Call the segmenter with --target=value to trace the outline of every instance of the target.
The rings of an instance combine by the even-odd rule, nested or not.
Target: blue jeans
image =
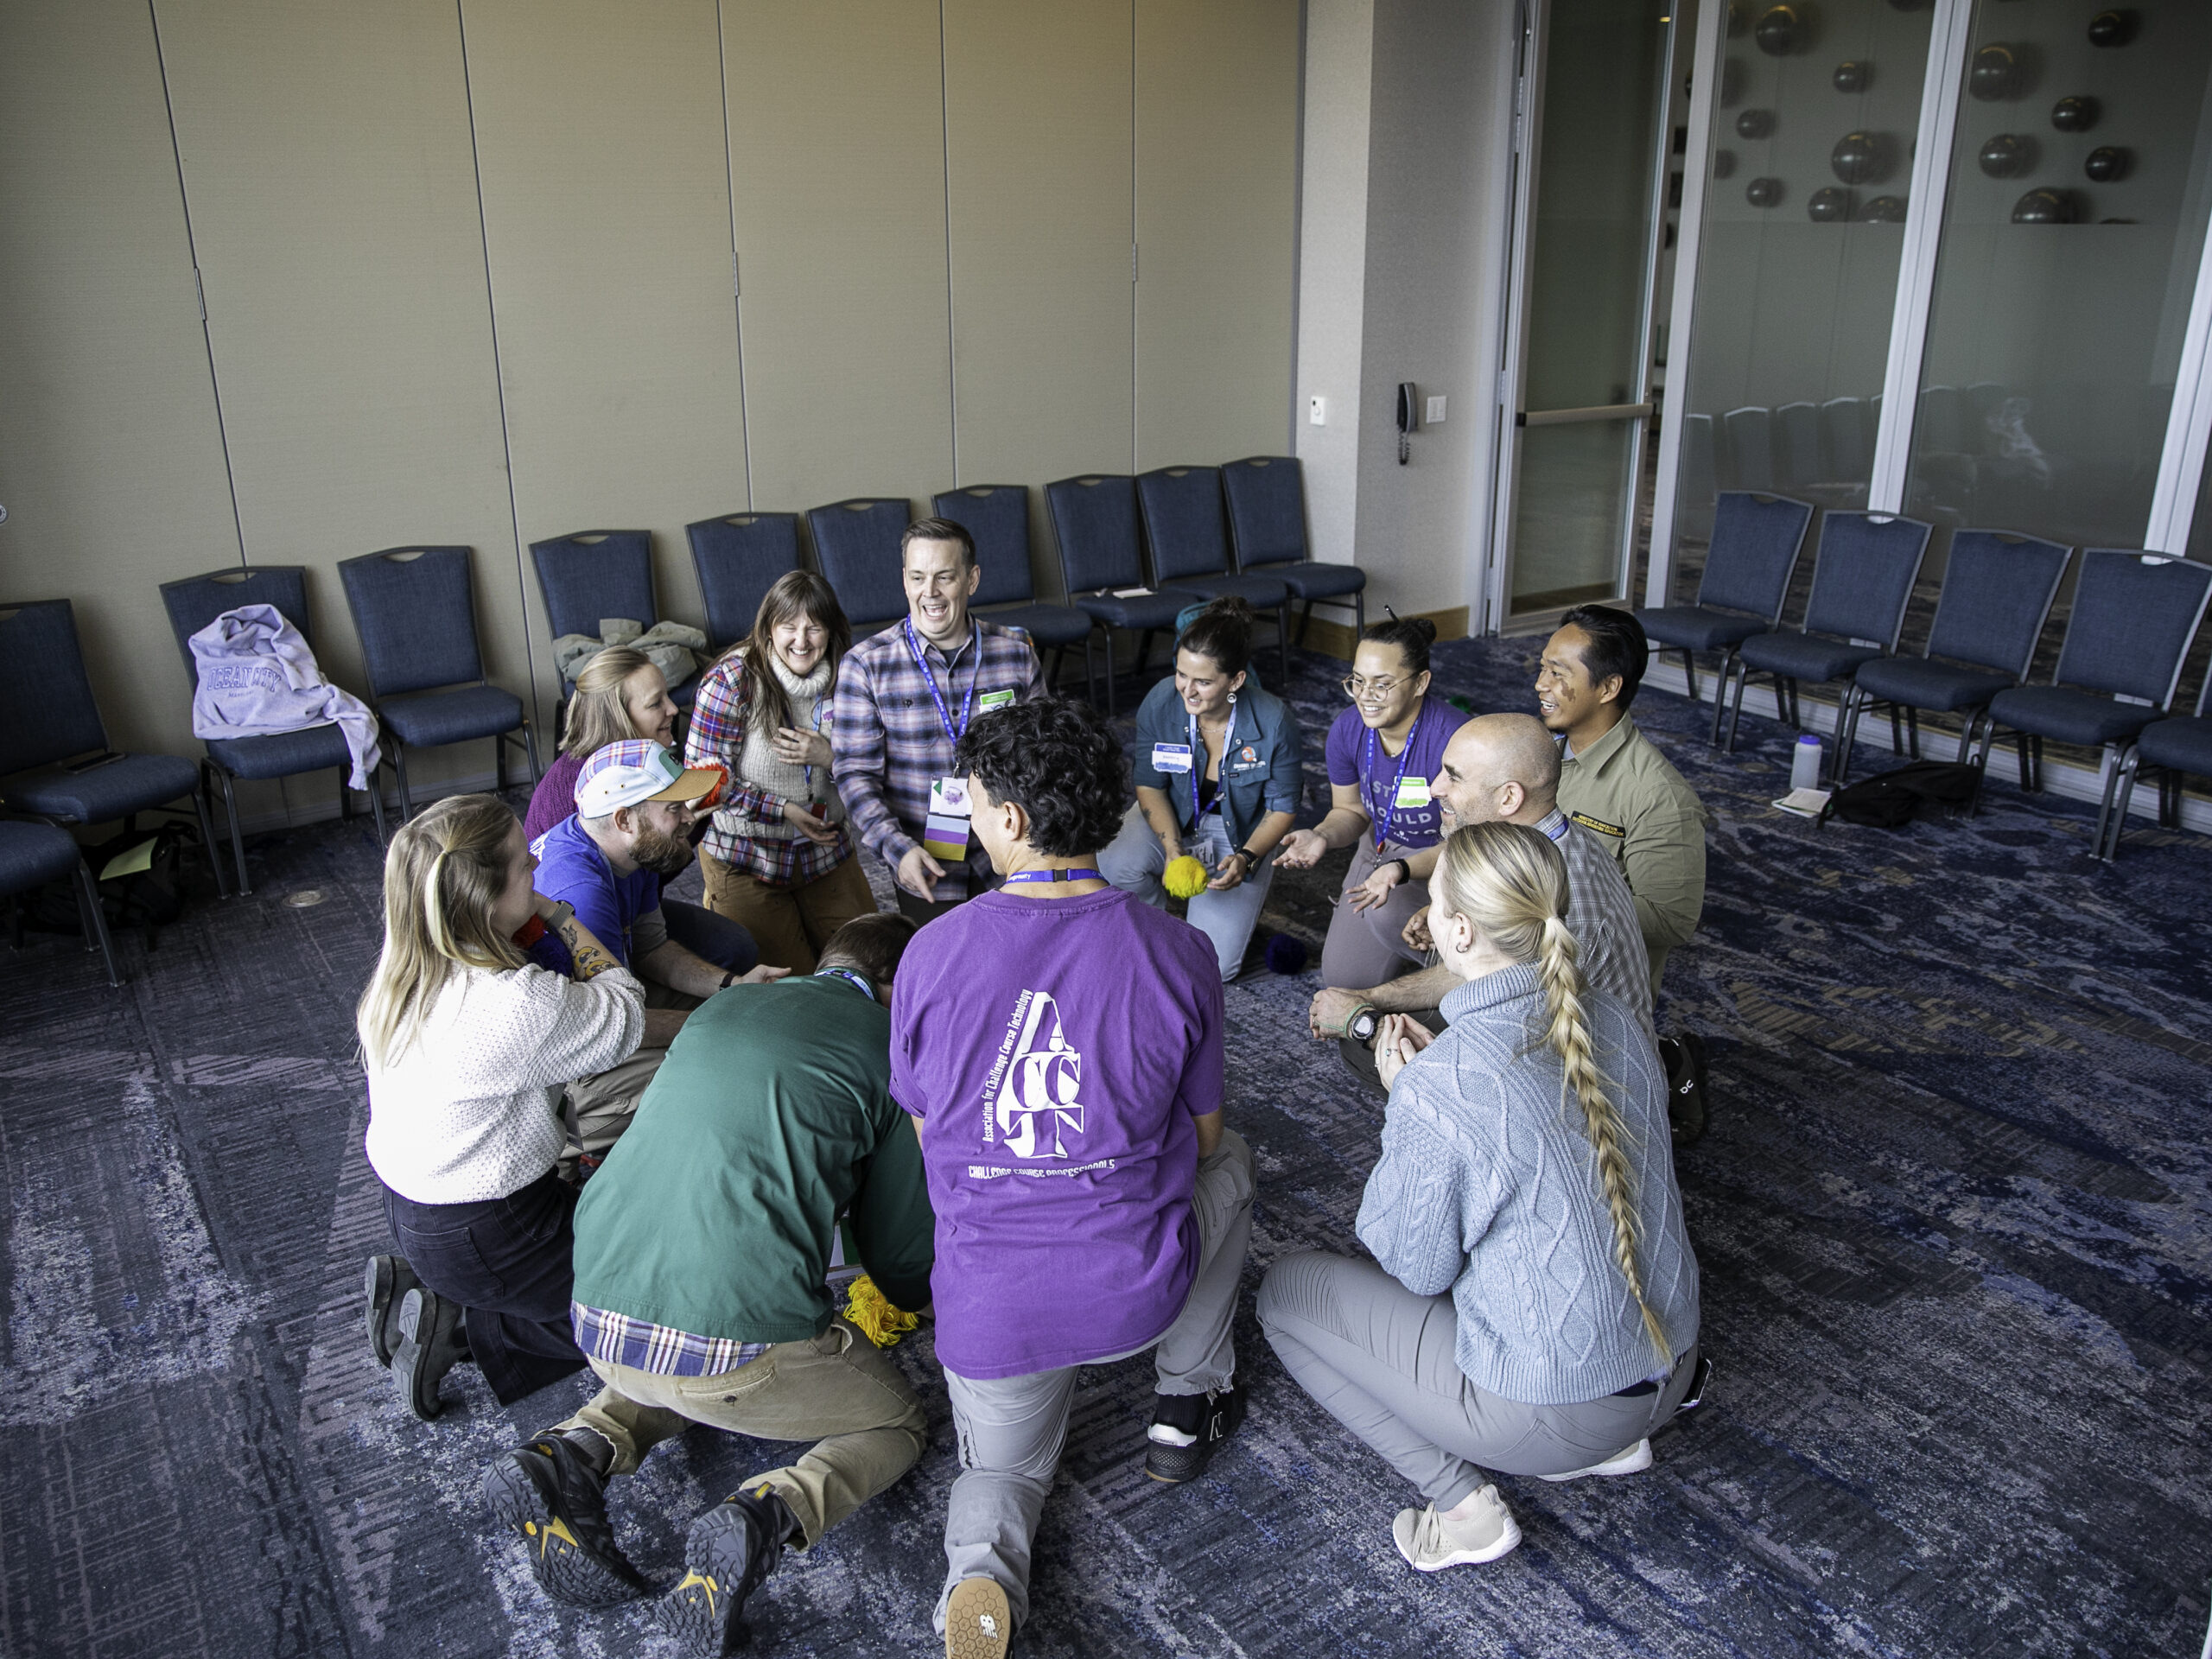
[[[1212,942],[1224,982],[1237,976],[1273,880],[1275,864],[1273,854],[1238,887],[1224,892],[1202,892],[1187,901],[1186,918]],[[1098,855],[1098,868],[1107,882],[1162,909],[1168,897],[1161,879],[1167,861],[1164,847],[1138,809],[1131,807],[1115,841]],[[1198,828],[1185,832],[1185,849],[1214,868],[1233,852],[1218,815],[1209,815]]]
[[[695,904],[663,898],[660,907],[671,939],[702,958],[728,971],[747,974],[759,964],[759,950],[750,932],[741,925]]]

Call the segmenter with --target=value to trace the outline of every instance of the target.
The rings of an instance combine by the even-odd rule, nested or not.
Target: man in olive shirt
[[[741,1490],[692,1522],[683,1580],[663,1599],[661,1618],[702,1654],[739,1637],[743,1603],[791,1545],[801,1550],[914,1465],[927,1444],[925,1412],[901,1371],[834,1308],[825,1281],[839,1215],[846,1213],[861,1263],[894,1307],[918,1312],[929,1305],[934,1223],[914,1135],[890,1094],[890,984],[915,925],[900,916],[874,914],[849,922],[826,944],[815,975],[719,993],[690,1015],[641,1102],[634,1122],[588,1184],[575,1210],[572,1318],[578,1344],[605,1387],[574,1416],[505,1455],[485,1477],[485,1501],[522,1543],[541,1588],[571,1605],[605,1606],[650,1591],[617,1546],[602,1498],[609,1475],[632,1472],[652,1446],[699,1422],[765,1440],[817,1442],[793,1464],[747,1478]]]
[[[1656,997],[1669,950],[1688,940],[1699,924],[1706,887],[1706,809],[1677,770],[1638,729],[1629,713],[1649,659],[1649,643],[1641,625],[1627,611],[1586,605],[1568,611],[1544,648],[1535,683],[1540,715],[1548,728],[1564,740],[1557,804],[1568,817],[1612,850],[1630,890],[1650,964],[1650,983]],[[1679,1039],[1661,1038],[1660,1048],[1674,1086],[1673,1108],[1679,1143],[1688,1144],[1703,1133],[1705,1116],[1704,1045],[1694,1033]]]

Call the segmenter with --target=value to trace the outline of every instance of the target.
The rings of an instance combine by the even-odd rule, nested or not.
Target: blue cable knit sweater
[[[1547,1007],[1535,967],[1518,964],[1453,989],[1442,1006],[1451,1027],[1400,1073],[1390,1093],[1380,1159],[1366,1186],[1356,1230],[1381,1265],[1417,1295],[1451,1294],[1457,1315],[1456,1363],[1479,1388],[1529,1404],[1565,1404],[1601,1398],[1663,1370],[1616,1261],[1613,1230],[1579,1104],[1564,1090],[1563,1065],[1544,1039]],[[1665,1076],[1629,1008],[1607,994],[1586,988],[1582,1001],[1596,1058],[1622,1122],[1622,1144],[1633,1172],[1645,1291],[1678,1357],[1695,1342],[1699,1321],[1698,1268],[1687,1241],[1671,1155]]]

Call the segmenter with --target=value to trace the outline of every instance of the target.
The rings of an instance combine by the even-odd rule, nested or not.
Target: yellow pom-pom
[[[1195,857],[1185,855],[1171,861],[1166,866],[1163,878],[1164,885],[1170,894],[1179,899],[1188,899],[1205,890],[1209,880],[1205,866]]]
[[[904,1334],[918,1327],[918,1318],[892,1305],[867,1274],[862,1274],[850,1284],[844,1316],[880,1349],[896,1344]]]

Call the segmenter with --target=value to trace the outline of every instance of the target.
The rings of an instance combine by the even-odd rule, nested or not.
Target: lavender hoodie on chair
[[[350,787],[365,791],[379,758],[378,721],[364,702],[323,680],[311,650],[299,631],[271,605],[250,603],[223,613],[188,639],[198,676],[192,711],[194,733],[200,739],[238,739],[289,732],[335,721],[353,760]]]

